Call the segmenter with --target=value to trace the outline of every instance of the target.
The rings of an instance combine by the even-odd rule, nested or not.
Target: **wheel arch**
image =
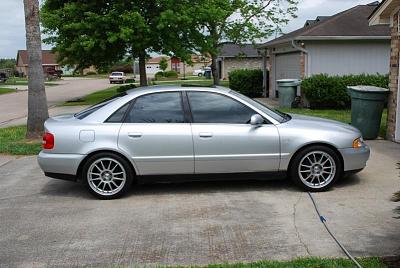
[[[331,144],[323,142],[314,142],[316,143],[312,143],[306,144],[297,149],[295,152],[291,157],[288,166],[287,171],[289,174],[289,170],[290,172],[294,160],[296,156],[304,150],[310,147],[315,146],[322,146],[327,147],[334,151],[337,155],[341,162],[342,169],[344,166],[344,160],[342,155],[336,147]]]
[[[133,171],[134,171],[134,175],[138,175],[138,171],[136,167],[132,161],[124,154],[118,151],[109,149],[102,149],[94,151],[91,152],[87,155],[85,157],[81,162],[78,167],[77,172],[77,177],[79,181],[81,178],[83,166],[84,166],[86,162],[90,157],[99,153],[112,153],[117,155],[121,157],[127,161],[130,165],[131,166]]]

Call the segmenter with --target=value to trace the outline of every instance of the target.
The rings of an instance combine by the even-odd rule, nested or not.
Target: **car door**
[[[183,108],[181,92],[162,92],[160,93],[152,93],[140,96],[133,100],[132,104],[121,127],[119,135],[118,144],[121,149],[130,154],[141,176],[142,175],[175,174],[192,174],[194,171],[194,160],[192,135],[190,123],[186,121]]]
[[[228,173],[251,172],[277,171],[279,167],[280,155],[279,135],[276,126],[266,121],[263,125],[255,126],[250,124],[250,119],[253,114],[257,114],[254,110],[235,99],[222,94],[206,91],[202,92],[188,91],[187,94],[190,106],[192,117],[192,129],[194,146],[195,166],[195,173]]]

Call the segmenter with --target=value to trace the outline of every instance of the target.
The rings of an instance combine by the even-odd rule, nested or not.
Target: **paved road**
[[[0,267],[87,266],[174,264],[188,265],[240,261],[252,261],[266,258],[277,259],[287,259],[302,256],[343,256],[317,218],[307,194],[300,192],[286,181],[268,181],[208,182],[176,184],[154,184],[134,188],[127,197],[118,200],[104,201],[93,199],[80,184],[50,179],[43,176],[36,163],[35,157],[25,157],[10,162],[0,167]],[[393,192],[400,189],[399,171],[394,164],[400,159],[400,145],[384,141],[371,141],[372,157],[366,169],[359,174],[342,181],[331,191],[314,195],[321,211],[339,240],[356,256],[381,255],[400,254],[400,222],[393,210],[397,205],[389,200]]]
[[[71,99],[84,96],[98,90],[104,89],[110,86],[107,79],[71,79],[65,78],[63,81],[57,82],[61,85],[46,87],[46,93],[49,107],[59,104]],[[21,120],[27,116],[27,104],[28,92],[26,91],[0,95],[0,126],[12,123],[13,120]]]

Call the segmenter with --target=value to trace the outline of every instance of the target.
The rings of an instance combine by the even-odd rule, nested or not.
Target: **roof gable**
[[[42,64],[45,65],[58,65],[56,53],[54,53],[50,50],[42,50]],[[19,66],[28,66],[29,64],[29,62],[27,50],[18,50],[17,55],[17,64],[19,64]]]
[[[332,16],[313,23],[312,24],[289,33],[266,43],[263,46],[273,45],[291,41],[291,40],[312,39],[318,39],[315,37],[347,37],[357,39],[356,37],[364,37],[372,39],[380,39],[383,37],[389,38],[390,34],[390,28],[384,25],[369,26],[368,18],[375,9],[376,5],[369,4],[371,5],[359,5]]]

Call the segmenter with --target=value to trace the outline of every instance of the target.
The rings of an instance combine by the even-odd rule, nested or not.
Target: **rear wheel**
[[[343,173],[343,169],[342,164],[338,155],[335,151],[328,147],[322,146],[312,146],[303,150],[295,156],[289,170],[290,176],[296,184],[305,190],[315,192],[328,190],[338,178],[342,177]]]
[[[129,163],[123,158],[116,154],[110,153],[99,153],[89,158],[84,165],[82,175],[87,187],[91,194],[101,199],[112,199],[120,197],[129,189],[133,181],[133,171]]]

